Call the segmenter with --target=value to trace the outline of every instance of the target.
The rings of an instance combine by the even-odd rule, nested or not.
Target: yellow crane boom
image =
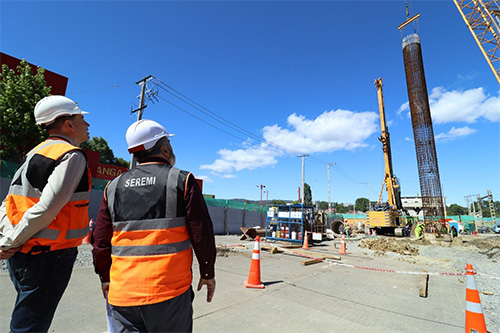
[[[456,6],[483,54],[487,62],[494,74],[500,85],[500,7],[497,0],[481,1],[483,0],[453,0]]]

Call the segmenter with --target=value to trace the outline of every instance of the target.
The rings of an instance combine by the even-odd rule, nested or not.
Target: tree
[[[287,204],[286,201],[282,200],[274,199],[270,201],[270,204],[273,205],[285,205]]]
[[[310,186],[306,183],[304,183],[304,192],[303,197],[304,195],[303,201],[305,206],[306,205],[311,206],[312,204],[312,192]]]
[[[49,96],[51,89],[47,84],[44,78],[44,69],[37,67],[37,74],[34,75],[30,66],[24,58],[17,68],[17,72],[9,68],[4,63],[0,76],[0,157],[17,162],[22,161],[26,153],[47,137],[47,133],[36,125],[33,111],[36,103],[44,97]]]
[[[99,162],[103,164],[115,165],[124,167],[128,167],[129,163],[125,160],[121,158],[116,158],[114,155],[112,150],[105,139],[101,137],[93,137],[90,141],[85,142],[80,145],[81,148],[90,150],[100,152],[100,157]]]
[[[465,208],[456,204],[451,204],[447,209],[447,215],[466,215],[468,212],[469,211]]]
[[[358,198],[357,200],[356,198],[355,204],[356,210],[359,211],[365,212],[369,210],[369,200],[366,198]]]
[[[348,213],[349,209],[349,207],[343,205],[338,203],[335,203],[334,205],[335,213],[341,214]]]
[[[328,202],[324,201],[320,201],[319,204],[319,209],[322,210],[326,210],[330,207],[328,207]]]

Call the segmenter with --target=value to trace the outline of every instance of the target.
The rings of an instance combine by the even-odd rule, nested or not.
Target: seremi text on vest
[[[145,186],[154,185],[156,182],[156,176],[153,176],[149,177],[143,177],[127,179],[125,182],[125,187],[134,187]]]

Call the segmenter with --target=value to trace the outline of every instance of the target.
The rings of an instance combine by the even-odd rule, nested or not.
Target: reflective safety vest
[[[49,138],[30,151],[27,155],[27,159],[15,173],[6,200],[7,217],[14,226],[18,224],[27,210],[39,202],[42,192],[61,157],[69,151],[82,150],[64,140]],[[91,173],[87,167],[75,191],[69,200],[50,224],[33,236],[23,244],[21,252],[26,253],[30,252],[35,253],[42,251],[64,249],[78,246],[82,244],[82,240],[88,233],[89,214],[88,216],[89,194],[91,186]]]
[[[113,235],[111,241],[111,251],[112,263],[110,271],[110,283],[108,297],[108,302],[115,306],[135,306],[159,303],[180,295],[190,288],[192,281],[191,269],[193,257],[190,239],[186,226],[186,215],[183,201],[186,181],[189,174],[167,164],[154,162],[141,164],[116,178],[109,184],[105,191],[113,227]]]

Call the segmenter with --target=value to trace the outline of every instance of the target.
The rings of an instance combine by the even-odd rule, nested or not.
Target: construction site
[[[193,332],[461,332],[500,332],[500,222],[491,190],[466,198],[470,201],[468,215],[451,215],[447,214],[441,179],[425,74],[420,37],[415,31],[405,35],[405,30],[418,21],[420,14],[411,15],[407,10],[406,19],[398,28],[402,35],[402,49],[420,190],[420,195],[411,199],[403,197],[401,185],[394,169],[390,133],[385,111],[383,73],[374,79],[373,94],[377,96],[380,125],[380,142],[384,160],[384,176],[378,199],[365,214],[337,214],[331,209],[321,210],[314,206],[304,204],[303,196],[298,203],[258,205],[205,197],[213,223],[217,249],[216,274],[217,287],[213,302],[205,303],[205,290],[195,291]],[[51,332],[108,332],[105,300],[101,294],[99,279],[93,268],[90,237],[81,246],[71,281],[62,299],[51,327]],[[495,53],[500,46],[500,9],[495,1],[454,1],[500,85],[500,69],[494,69],[499,58]],[[10,316],[17,295],[10,282],[5,260],[0,260],[0,285],[1,303],[0,332],[8,332]],[[88,212],[95,219],[103,189],[93,188]],[[11,178],[2,177],[2,198],[6,194]],[[484,217],[480,207],[483,201],[487,202],[491,217]],[[196,282],[199,277],[198,263],[194,259],[193,278]],[[495,52],[487,48],[496,43]]]

